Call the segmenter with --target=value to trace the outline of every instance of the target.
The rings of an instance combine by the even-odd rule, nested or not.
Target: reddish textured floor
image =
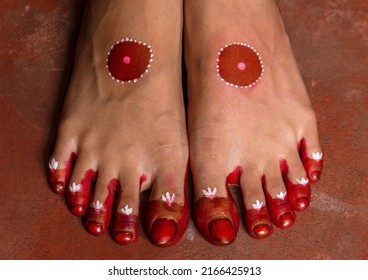
[[[313,189],[313,200],[309,210],[299,214],[296,224],[289,230],[276,230],[273,236],[263,241],[253,240],[241,226],[236,242],[229,247],[216,247],[206,242],[191,224],[181,242],[174,247],[162,249],[152,246],[142,232],[137,243],[126,247],[118,245],[108,235],[101,237],[93,237],[85,231],[79,219],[70,214],[63,199],[50,191],[46,179],[46,163],[72,64],[73,47],[82,11],[82,1],[66,0],[51,1],[37,0],[3,0],[0,5],[0,162],[0,259],[368,259],[368,53],[368,2],[364,0],[308,0],[279,1],[280,6],[291,41],[319,120],[320,137],[325,151],[325,167],[322,179]]]

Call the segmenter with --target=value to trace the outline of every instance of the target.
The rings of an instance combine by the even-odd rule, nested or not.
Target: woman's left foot
[[[318,182],[322,167],[322,151],[318,138],[316,118],[292,52],[276,3],[269,0],[233,0],[229,1],[215,0],[186,0],[185,5],[185,53],[188,76],[188,121],[191,170],[193,174],[195,198],[194,219],[198,229],[209,242],[218,245],[230,244],[235,240],[239,224],[238,210],[229,192],[229,185],[239,185],[242,191],[245,210],[245,224],[250,235],[256,238],[268,237],[273,231],[273,224],[281,228],[288,228],[295,222],[296,216],[294,211],[304,210],[309,205],[311,197],[310,183]]]

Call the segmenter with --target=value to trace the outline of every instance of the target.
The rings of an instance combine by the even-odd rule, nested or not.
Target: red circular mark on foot
[[[245,44],[239,43],[234,43],[234,44],[227,46],[220,51],[218,59],[218,73],[222,78],[225,81],[232,86],[244,88],[251,87],[255,85],[259,81],[263,74],[263,66],[260,58],[258,54],[253,47]]]
[[[111,76],[118,82],[136,82],[137,79],[143,77],[144,73],[146,73],[151,65],[153,55],[151,48],[144,43],[140,42],[128,38],[122,40],[114,45],[111,50],[108,54],[107,63],[107,67]]]

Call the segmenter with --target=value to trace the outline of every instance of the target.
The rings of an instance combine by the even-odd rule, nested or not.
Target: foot
[[[60,122],[57,141],[49,162],[51,187],[56,193],[64,194],[70,211],[78,217],[84,217],[87,230],[94,235],[102,235],[110,228],[113,237],[119,244],[128,244],[134,242],[138,237],[139,193],[152,187],[149,203],[145,210],[145,228],[153,244],[163,246],[174,245],[182,236],[188,223],[189,215],[186,191],[186,179],[188,156],[188,150],[183,99],[181,87],[181,59],[182,3],[178,1],[115,1],[98,1],[88,1],[77,48],[75,67],[69,86]]]
[[[239,223],[238,209],[229,191],[229,187],[233,185],[240,186],[245,213],[245,225],[250,235],[256,238],[265,238],[273,232],[273,224],[280,228],[288,228],[296,221],[295,211],[305,210],[310,202],[311,196],[310,183],[318,182],[322,167],[322,151],[319,143],[315,115],[293,55],[276,3],[268,0],[253,1],[249,0],[206,0],[202,1],[188,0],[185,4],[185,53],[188,76],[188,123],[190,150],[190,164],[193,175],[195,199],[194,214],[195,223],[204,237],[213,244],[224,245],[232,243],[236,239]]]

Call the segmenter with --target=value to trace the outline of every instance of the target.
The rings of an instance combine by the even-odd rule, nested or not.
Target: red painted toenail
[[[134,236],[132,232],[125,231],[123,232],[119,232],[115,234],[115,239],[118,243],[123,244],[127,244],[132,242],[134,238]]]
[[[88,224],[88,228],[89,232],[95,235],[99,235],[102,234],[103,228],[101,224],[95,223],[94,224],[93,222]]]
[[[255,227],[254,230],[255,235],[260,238],[264,238],[270,235],[270,227],[267,225],[259,225]]]
[[[71,210],[71,212],[75,215],[79,217],[85,214],[83,213],[85,212],[83,206],[81,205],[76,205],[78,206],[74,206]]]
[[[309,203],[308,199],[304,198],[298,198],[296,201],[297,205],[298,205],[300,210],[302,210],[306,208],[309,204]]]
[[[313,172],[312,171],[311,177],[313,181],[313,182],[317,182],[320,178],[321,172],[317,171]]]
[[[223,245],[229,244],[233,242],[235,238],[235,236],[231,222],[227,219],[219,219],[210,223],[209,228],[209,230],[213,239]]]
[[[64,189],[64,185],[59,183],[55,185],[54,188],[56,192],[60,194],[61,193],[62,193]]]
[[[173,239],[176,233],[177,228],[177,224],[175,221],[166,219],[160,218],[153,223],[151,230],[151,234],[152,242],[156,245],[164,245],[169,242]]]
[[[293,215],[290,213],[286,213],[279,217],[280,222],[283,227],[283,228],[287,228],[293,225],[294,221],[295,221]]]

